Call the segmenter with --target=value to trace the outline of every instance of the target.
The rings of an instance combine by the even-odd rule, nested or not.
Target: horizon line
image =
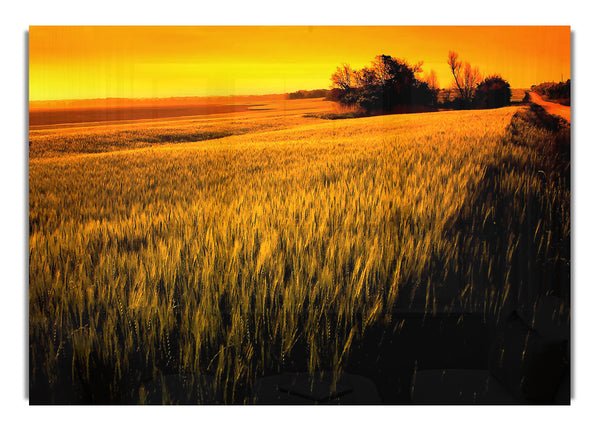
[[[317,89],[303,89],[281,93],[269,93],[259,94],[255,93],[243,94],[218,94],[201,96],[197,95],[183,96],[158,96],[154,97],[150,96],[144,96],[122,97],[117,96],[95,97],[74,98],[56,99],[29,99],[28,102],[57,102],[80,101],[96,101],[119,100],[154,100],[177,99],[197,99],[220,98],[247,97],[256,97],[279,96],[288,95],[300,91],[331,90],[328,88],[319,88]],[[532,86],[542,84],[541,82],[524,87],[510,87],[514,89],[530,89]],[[440,91],[453,89],[452,87],[448,88],[439,88]],[[544,81],[547,82],[564,82],[562,81]]]

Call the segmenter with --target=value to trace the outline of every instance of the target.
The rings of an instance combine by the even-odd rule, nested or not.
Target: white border
[[[123,428],[132,426],[138,429],[284,429],[288,430],[327,429],[475,429],[479,430],[538,429],[591,429],[598,423],[595,413],[600,385],[598,379],[598,339],[599,277],[595,270],[598,266],[598,164],[600,160],[596,105],[599,70],[597,51],[598,34],[597,14],[592,1],[550,1],[531,3],[515,0],[493,2],[436,0],[406,4],[379,0],[335,2],[312,0],[300,2],[263,1],[183,2],[178,0],[127,2],[120,0],[92,2],[54,0],[13,2],[4,6],[2,18],[2,100],[0,104],[2,124],[0,168],[2,193],[0,236],[2,247],[0,266],[2,351],[1,356],[3,376],[0,380],[2,420],[9,427],[46,430]],[[29,407],[25,395],[25,370],[27,306],[26,288],[27,264],[27,159],[26,144],[27,86],[25,33],[29,25],[68,25],[156,25],[161,24],[184,25],[273,25],[425,25],[571,25],[574,33],[572,72],[574,85],[573,108],[573,216],[574,240],[573,259],[575,394],[571,407],[418,407],[396,406],[345,408],[281,408],[237,407],[201,408],[67,407]]]

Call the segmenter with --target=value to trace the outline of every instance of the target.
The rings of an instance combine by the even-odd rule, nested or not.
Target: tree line
[[[319,98],[328,97],[329,93],[330,93],[328,89],[318,89],[314,90],[301,90],[294,92],[288,94],[288,99],[298,99],[315,98]]]
[[[453,77],[452,92],[447,91],[440,101],[441,92],[435,71],[421,77],[423,61],[412,65],[405,60],[387,55],[377,55],[370,65],[359,70],[354,70],[347,63],[339,66],[331,77],[331,88],[325,96],[312,96],[313,97],[325,97],[342,105],[356,109],[366,114],[400,112],[409,108],[420,110],[428,110],[441,107],[453,109],[496,108],[510,104],[512,93],[509,83],[497,74],[483,78],[478,68],[465,61],[460,60],[456,52],[450,50],[447,62]],[[310,97],[311,92],[301,91],[288,95],[289,98]],[[322,94],[324,90],[313,90]]]
[[[378,55],[370,66],[357,71],[352,69],[346,64],[338,68],[331,78],[332,82],[332,88],[330,98],[344,105],[357,107],[367,113],[380,112],[392,112],[396,107],[419,106],[431,106],[436,103],[437,95],[436,89],[431,87],[428,83],[417,78],[417,74],[421,72],[422,62],[412,65],[403,60],[386,55]]]
[[[548,99],[559,102],[559,103],[570,106],[571,84],[569,79],[565,82],[556,83],[554,82],[546,82],[536,85],[531,86],[531,90],[540,95],[544,96]]]

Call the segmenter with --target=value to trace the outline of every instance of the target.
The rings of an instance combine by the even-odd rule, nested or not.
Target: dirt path
[[[570,106],[566,106],[555,103],[544,101],[540,95],[532,91],[528,91],[532,103],[535,103],[541,106],[550,114],[559,116],[565,119],[570,123],[571,121],[571,111]]]

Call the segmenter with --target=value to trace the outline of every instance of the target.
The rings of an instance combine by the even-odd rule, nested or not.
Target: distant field
[[[65,124],[30,125],[29,144],[29,158],[46,157],[54,157],[67,154],[105,152],[163,144],[199,141],[255,132],[280,129],[318,121],[305,119],[299,114],[327,112],[335,109],[333,103],[317,99],[310,100],[257,100],[251,105],[243,105],[242,111],[208,112],[183,117],[78,123],[71,117],[65,118],[71,123]],[[108,111],[105,116],[116,116]],[[164,112],[176,113],[165,108]]]
[[[242,112],[247,110],[254,105],[200,105],[196,106],[169,106],[133,107],[114,107],[108,110],[103,108],[87,109],[76,108],[74,109],[60,109],[32,111],[29,116],[29,124],[32,126],[46,126],[58,124],[134,120],[164,118],[174,117],[219,114],[234,112]]]
[[[397,329],[403,322],[393,320],[391,310],[414,310],[429,313],[477,311],[492,319],[515,300],[531,304],[537,296],[552,293],[569,298],[570,176],[556,170],[553,135],[515,115],[522,108],[395,115],[330,121],[303,115],[331,110],[332,104],[320,100],[263,102],[265,110],[221,113],[193,118],[81,127],[34,129],[30,132],[29,211],[31,399],[81,401],[81,394],[95,394],[87,402],[146,402],[150,389],[144,384],[162,374],[206,376],[212,383],[209,399],[222,403],[252,403],[251,390],[258,377],[280,372],[291,364],[313,372],[328,370],[340,376],[354,347],[375,323]],[[165,391],[162,402],[174,402]]]
[[[511,102],[516,103],[521,102],[525,96],[526,92],[526,89],[512,89],[512,93]]]
[[[48,101],[29,101],[29,125],[33,128],[45,128],[49,126],[70,127],[74,124],[83,125],[98,123],[117,123],[130,122],[134,120],[146,120],[188,116],[202,116],[245,111],[252,107],[260,109],[264,104],[285,100],[285,94],[248,96],[189,97],[182,97],[147,99],[122,99],[116,98]]]

